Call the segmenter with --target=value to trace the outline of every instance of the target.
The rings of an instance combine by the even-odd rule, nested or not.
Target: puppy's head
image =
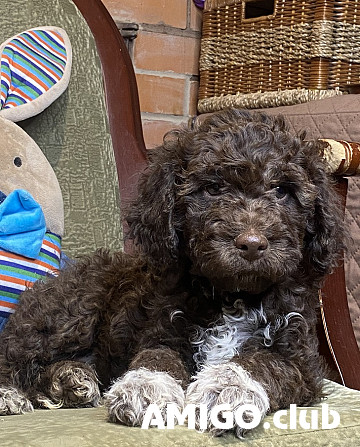
[[[163,146],[152,152],[149,166],[140,183],[138,198],[133,205],[128,218],[130,233],[151,263],[167,267],[188,259],[193,273],[208,278],[215,287],[230,291],[244,290],[250,293],[258,293],[290,276],[307,275],[320,279],[333,268],[341,248],[341,216],[339,203],[321,156],[321,148],[317,142],[304,142],[304,136],[293,137],[282,118],[236,110],[229,110],[212,116],[193,129],[173,131],[165,140]]]

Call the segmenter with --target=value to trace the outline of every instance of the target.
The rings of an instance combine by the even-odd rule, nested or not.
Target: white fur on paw
[[[196,407],[202,404],[206,405],[208,412],[207,430],[216,437],[228,430],[216,428],[211,421],[210,416],[210,412],[216,405],[228,404],[233,415],[240,406],[249,404],[255,406],[259,410],[262,419],[270,408],[268,396],[262,385],[258,382],[251,378],[250,374],[237,364],[232,362],[228,362],[222,364],[205,366],[201,371],[196,374],[195,379],[188,387],[186,395],[186,404],[195,404]],[[245,430],[237,424],[234,417],[234,432],[240,439],[243,435]],[[247,416],[252,417],[244,413],[244,420]],[[199,420],[197,424],[199,429]]]
[[[167,373],[150,371],[144,368],[129,371],[115,382],[104,396],[104,403],[108,411],[109,420],[131,426],[141,426],[145,414],[147,409],[150,404],[156,404],[159,408],[162,414],[164,421],[166,421],[166,405],[169,403],[175,403],[180,411],[183,407],[185,398],[183,389],[177,381]]]
[[[15,388],[9,387],[0,388],[0,415],[17,415],[22,414],[33,411],[33,407],[30,401],[24,396]]]

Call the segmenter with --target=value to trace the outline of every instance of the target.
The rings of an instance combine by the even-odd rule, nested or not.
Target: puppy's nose
[[[264,235],[257,231],[253,229],[241,234],[234,239],[235,246],[239,249],[241,254],[245,259],[250,260],[255,260],[261,257],[268,248],[268,241]]]

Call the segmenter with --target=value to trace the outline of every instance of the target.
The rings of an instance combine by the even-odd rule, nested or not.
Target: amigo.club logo
[[[249,430],[254,428],[261,424],[263,418],[261,412],[255,405],[247,404],[240,406],[233,412],[229,404],[224,404],[215,406],[209,411],[205,404],[196,405],[190,404],[186,406],[181,412],[176,405],[170,403],[166,405],[165,415],[158,405],[154,404],[149,405],[145,414],[141,428],[146,429],[152,426],[161,429],[172,429],[177,425],[186,425],[190,429],[207,430],[209,422],[216,428],[222,430],[229,430],[237,426],[245,430]],[[298,408],[296,404],[291,404],[289,409],[276,411],[272,416],[272,422],[275,427],[281,429],[296,429],[313,430],[322,429],[327,430],[336,428],[340,423],[340,416],[338,412],[330,409],[327,404],[321,404],[321,410],[318,408],[310,409]],[[270,421],[266,421],[262,423],[265,429],[269,429],[271,425]]]

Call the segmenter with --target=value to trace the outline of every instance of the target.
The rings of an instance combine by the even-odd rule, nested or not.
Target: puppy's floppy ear
[[[179,153],[181,149],[174,139],[164,141],[164,145],[151,151],[149,155],[149,165],[139,181],[138,196],[131,206],[127,218],[129,226],[129,237],[134,240],[142,252],[148,257],[150,262],[154,264],[162,263],[164,266],[177,260],[179,239],[177,231],[180,224],[176,216],[176,185],[178,184],[182,167],[182,159]]]
[[[314,163],[312,167],[313,177],[313,182],[317,190],[317,195],[315,200],[314,211],[308,221],[306,230],[305,243],[305,248],[310,270],[314,269],[313,273],[317,274],[321,276],[330,273],[337,264],[342,254],[344,247],[343,209],[339,195],[335,188],[335,183],[330,174],[327,173],[322,160],[318,163]]]

